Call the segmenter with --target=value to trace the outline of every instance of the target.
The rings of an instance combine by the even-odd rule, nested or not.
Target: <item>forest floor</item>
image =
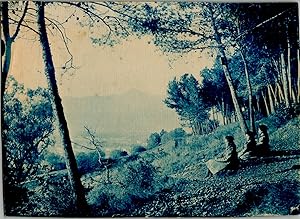
[[[137,204],[135,202],[135,208],[123,213],[121,212],[111,216],[137,216],[142,217],[165,216],[172,217],[185,216],[187,217],[196,216],[200,217],[205,216],[255,216],[288,215],[291,207],[300,204],[300,179],[299,175],[300,157],[300,138],[299,134],[300,126],[300,117],[290,120],[286,125],[281,125],[276,121],[267,120],[263,122],[269,126],[271,151],[273,152],[269,156],[257,158],[241,162],[241,166],[237,172],[223,175],[206,178],[206,168],[204,161],[213,157],[221,151],[220,147],[222,138],[233,130],[235,130],[235,134],[236,144],[239,145],[238,151],[241,149],[243,140],[241,132],[236,131],[238,125],[224,127],[208,136],[199,138],[197,141],[193,141],[175,149],[173,144],[166,144],[142,153],[139,158],[147,159],[155,166],[160,169],[160,173],[173,183],[167,183],[147,199]],[[105,179],[104,172],[100,174],[95,172],[92,176],[99,179]],[[93,184],[91,181],[84,180],[85,184],[97,189],[97,184]],[[112,178],[117,177],[117,173],[114,175],[113,169],[111,173]],[[206,146],[198,147],[205,144]]]

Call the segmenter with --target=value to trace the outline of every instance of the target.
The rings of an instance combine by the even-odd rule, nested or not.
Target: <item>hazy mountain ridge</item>
[[[63,97],[63,103],[66,116],[72,136],[79,135],[83,130],[83,126],[86,125],[97,130],[101,133],[109,133],[117,136],[128,135],[150,134],[151,132],[158,131],[162,129],[172,129],[178,127],[179,123],[175,112],[167,108],[162,101],[162,97],[147,94],[137,90],[131,90],[125,93],[117,95],[105,96],[72,97]]]

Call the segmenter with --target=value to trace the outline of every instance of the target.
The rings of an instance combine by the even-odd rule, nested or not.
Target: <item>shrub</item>
[[[74,213],[73,199],[70,193],[71,189],[66,175],[62,174],[60,175],[52,176],[48,177],[46,176],[38,180],[27,183],[26,187],[28,187],[27,189],[15,190],[15,194],[11,196],[15,196],[19,192],[25,192],[29,194],[28,196],[29,198],[25,200],[23,199],[20,201],[26,201],[19,206],[22,208],[17,208],[14,210],[22,210],[13,215],[34,217],[37,216],[42,216],[46,217],[53,216],[75,216]],[[11,212],[6,212],[9,214]]]
[[[66,165],[65,160],[63,156],[55,153],[48,153],[45,157],[45,159],[50,165],[54,170],[59,170],[66,169]]]
[[[186,133],[184,129],[180,128],[176,128],[169,133],[171,137],[175,140],[176,139],[180,139],[185,137]]]
[[[132,203],[130,197],[128,197],[127,191],[123,189],[121,185],[119,184],[101,184],[100,186],[96,187],[88,193],[87,200],[88,204],[92,207],[93,212],[95,212],[93,216],[110,216],[117,213],[124,212],[130,209],[132,205]]]
[[[126,188],[130,195],[136,197],[134,198],[142,199],[146,198],[151,194],[152,194],[155,189],[155,175],[156,171],[154,167],[151,163],[144,160],[138,160],[128,163],[123,169],[120,176],[122,183],[126,185]]]
[[[131,154],[135,154],[140,153],[146,151],[146,148],[142,146],[138,145],[134,145],[136,146],[133,146],[131,150]]]
[[[79,170],[82,173],[86,173],[94,171],[98,168],[100,167],[99,158],[99,156],[97,152],[95,151],[87,153],[84,152],[80,152],[76,157],[77,162]],[[105,153],[101,154],[104,155],[104,154]]]
[[[165,144],[170,141],[173,140],[172,137],[173,136],[169,136],[171,135],[167,132],[166,132],[162,134],[161,137],[161,143],[164,144]]]
[[[161,138],[159,134],[155,132],[156,133],[152,133],[149,137],[147,141],[147,144],[149,148],[153,148],[159,146],[161,143]]]
[[[113,150],[110,154],[110,158],[116,160],[114,159],[118,159],[120,158],[128,155],[129,154],[125,151],[117,149],[118,150]]]
[[[130,162],[121,167],[117,169],[116,168],[115,179],[111,184],[101,184],[93,189],[88,193],[87,198],[88,204],[92,207],[92,211],[95,212],[95,216],[110,216],[117,213],[124,213],[129,210],[132,209],[155,193],[160,187],[157,182],[156,171],[154,167],[148,162],[144,160],[139,159],[139,160]]]

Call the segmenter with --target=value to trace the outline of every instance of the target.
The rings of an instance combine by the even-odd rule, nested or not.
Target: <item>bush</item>
[[[156,133],[152,133],[149,137],[147,141],[147,144],[149,148],[153,148],[159,146],[161,143],[161,138],[159,134],[155,132]]]
[[[115,160],[128,155],[129,154],[125,151],[120,150],[116,149],[118,150],[113,150],[110,154],[110,158]]]
[[[101,184],[93,189],[88,193],[87,198],[88,204],[92,207],[92,211],[95,212],[95,216],[110,216],[117,213],[125,213],[130,210],[134,208],[155,193],[160,187],[157,182],[156,171],[154,167],[150,163],[143,160],[136,160],[128,163],[123,166],[116,169],[115,180],[110,184]]]
[[[48,153],[45,157],[45,159],[50,165],[54,170],[59,170],[66,169],[66,165],[65,160],[63,156],[55,153]]]
[[[39,217],[60,216],[58,217],[67,216],[77,216],[74,213],[73,199],[70,193],[71,188],[68,182],[68,177],[62,173],[61,175],[51,176],[47,178],[47,176],[31,182],[27,183],[22,188],[10,185],[9,188],[5,186],[5,192],[10,193],[10,198],[5,200],[5,210],[7,215],[16,216]],[[8,205],[13,199],[17,202],[14,202],[15,208],[9,211],[8,207],[13,207]],[[10,191],[13,187],[14,191]]]
[[[130,209],[131,209],[132,203],[130,198],[126,190],[122,188],[123,187],[119,184],[102,184],[98,187],[96,187],[88,193],[87,200],[88,204],[92,207],[92,212],[94,212],[94,216],[110,216],[114,214],[124,212]]]
[[[128,163],[122,170],[120,178],[121,178],[121,182],[126,185],[126,188],[130,195],[134,197],[134,198],[141,199],[148,198],[148,196],[154,193],[155,187],[155,177],[156,171],[154,167],[151,163],[144,160],[139,160]]]
[[[184,129],[180,128],[176,128],[173,130],[169,132],[171,133],[169,133],[171,137],[175,140],[176,139],[181,139],[185,137],[186,135],[186,133]]]
[[[133,146],[131,150],[131,154],[135,154],[140,153],[146,151],[146,148],[142,146],[138,145],[134,145],[136,146]]]
[[[80,152],[76,157],[77,162],[79,170],[82,173],[86,173],[94,171],[98,168],[100,167],[99,158],[99,156],[97,152],[95,151],[87,153],[84,152]],[[101,154],[104,155],[104,154],[105,153]]]

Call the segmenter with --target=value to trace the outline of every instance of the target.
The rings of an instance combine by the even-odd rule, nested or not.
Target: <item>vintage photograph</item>
[[[2,160],[3,210],[4,216],[51,217],[249,217],[295,215],[300,214],[300,131],[299,6],[297,1],[265,2],[160,1],[1,1],[1,147]]]

